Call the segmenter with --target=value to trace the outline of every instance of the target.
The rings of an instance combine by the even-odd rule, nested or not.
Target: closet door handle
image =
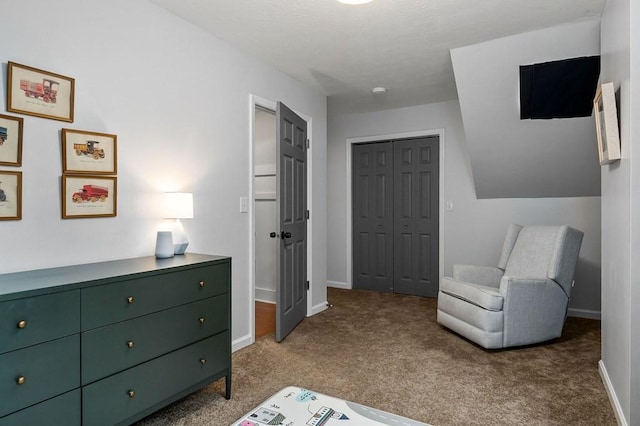
[[[281,233],[282,239],[287,239],[292,237],[292,236],[291,232],[287,232],[283,231]]]

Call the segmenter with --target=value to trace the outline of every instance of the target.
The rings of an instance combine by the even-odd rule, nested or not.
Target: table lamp
[[[194,217],[193,212],[193,193],[188,193],[171,192],[173,193],[164,193],[163,204],[163,217],[169,219],[176,219],[172,233],[174,248],[174,254],[179,255],[184,254],[189,243],[187,237],[180,219],[191,219]]]

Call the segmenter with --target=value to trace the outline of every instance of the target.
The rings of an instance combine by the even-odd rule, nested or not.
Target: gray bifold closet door
[[[415,295],[435,297],[438,291],[439,239],[439,139],[436,135],[428,137],[353,145],[352,165],[353,281],[354,288]]]

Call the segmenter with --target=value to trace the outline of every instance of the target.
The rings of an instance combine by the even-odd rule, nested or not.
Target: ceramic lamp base
[[[180,220],[176,219],[172,230],[173,240],[174,254],[180,255],[184,254],[189,243],[188,239],[183,226]]]
[[[178,255],[182,255],[184,254],[189,243],[187,242],[185,243],[177,243],[173,245],[174,249],[174,254]]]

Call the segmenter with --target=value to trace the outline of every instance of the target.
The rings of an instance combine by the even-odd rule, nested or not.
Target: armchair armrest
[[[503,276],[500,282],[500,290],[504,299],[503,309],[504,317],[504,331],[503,338],[504,346],[515,346],[536,343],[552,339],[561,335],[568,306],[568,297],[559,284],[551,279],[540,279],[518,278]]]
[[[499,287],[501,278],[502,278],[504,271],[496,267],[458,264],[453,264],[453,278],[458,281],[461,281],[493,287]]]

